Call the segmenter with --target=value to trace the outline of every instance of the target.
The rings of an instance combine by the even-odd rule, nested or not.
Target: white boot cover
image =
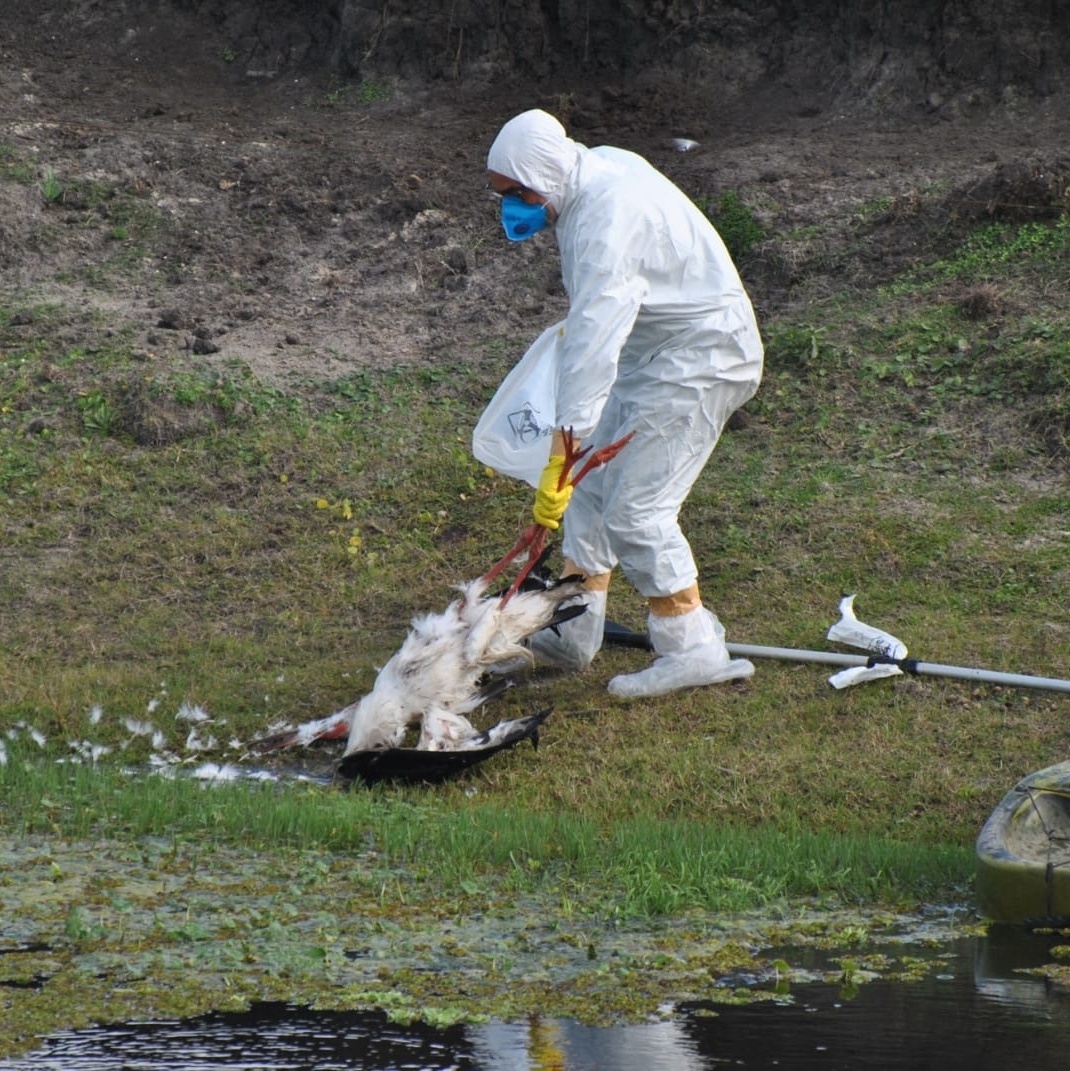
[[[586,612],[558,626],[556,634],[553,628],[544,628],[532,636],[529,643],[537,664],[546,664],[572,671],[580,671],[589,667],[594,657],[602,646],[607,604],[607,590],[586,591],[582,597],[587,607]]]
[[[724,641],[725,631],[717,617],[704,607],[700,606],[682,615],[662,617],[651,614],[648,618],[649,634],[656,656],[654,663],[644,671],[613,677],[608,684],[608,693],[621,698],[657,697],[681,689],[701,686],[752,676],[754,665],[746,659],[731,660]]]

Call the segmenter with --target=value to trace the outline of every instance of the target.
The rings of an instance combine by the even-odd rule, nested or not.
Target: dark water
[[[46,1038],[39,1049],[16,1060],[0,1061],[2,1071],[38,1071],[49,1068],[91,1071],[224,1068],[300,1071],[352,1068],[380,1071],[703,1071],[732,1067],[827,1071],[858,1068],[955,1071],[1020,1068],[1036,1071],[1068,1067],[1070,1054],[1070,992],[1049,987],[1042,979],[1016,973],[1016,969],[1051,962],[1050,947],[1067,939],[1030,935],[1007,929],[985,938],[962,939],[950,946],[951,957],[918,983],[866,982],[850,995],[827,983],[793,984],[788,1000],[742,1006],[687,1004],[672,1009],[665,1022],[600,1029],[534,1015],[525,1023],[436,1028],[392,1025],[380,1014],[316,1012],[283,1004],[262,1004],[245,1014],[213,1014],[187,1021],[139,1023],[62,1033]],[[808,950],[783,950],[784,958],[797,970],[816,955]]]

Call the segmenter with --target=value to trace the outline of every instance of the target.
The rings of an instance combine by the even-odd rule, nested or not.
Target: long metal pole
[[[880,659],[876,661],[898,665],[906,672],[919,675],[936,676],[1044,690],[1070,692],[1070,680],[1059,679],[924,662],[912,659],[895,660]],[[791,661],[819,663],[847,667],[867,666],[871,664],[870,656],[810,650],[727,643],[728,652],[735,657],[754,658],[771,658]]]
[[[1070,692],[1070,680],[1066,680],[925,662],[912,659],[897,660],[868,655],[732,643],[727,643],[728,652],[734,657],[753,658],[769,658],[790,661],[817,663],[845,667],[865,667],[873,664],[884,663],[897,665],[905,672],[919,675],[938,676],[1018,687],[1065,692]],[[645,632],[632,631],[612,621],[606,621],[603,637],[607,643],[650,650],[650,640]]]

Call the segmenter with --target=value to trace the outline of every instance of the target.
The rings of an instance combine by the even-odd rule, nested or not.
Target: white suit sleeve
[[[633,327],[645,294],[645,285],[635,272],[622,268],[622,253],[612,264],[605,264],[606,255],[571,265],[573,271],[566,274],[565,283],[570,302],[557,377],[557,427],[572,428],[581,439],[588,437],[596,426],[616,377],[620,353]]]

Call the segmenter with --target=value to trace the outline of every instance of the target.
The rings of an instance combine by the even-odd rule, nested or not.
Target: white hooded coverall
[[[616,564],[640,593],[648,598],[674,595],[697,583],[697,567],[678,521],[679,510],[711,454],[730,415],[756,393],[762,373],[763,349],[752,306],[724,243],[708,219],[675,185],[637,154],[611,147],[587,148],[567,137],[558,120],[539,110],[522,113],[503,127],[488,154],[488,168],[545,196],[557,213],[555,231],[569,307],[559,358],[556,423],[597,448],[634,431],[634,438],[613,462],[589,475],[575,490],[564,519],[563,554],[589,574],[608,574]]]

